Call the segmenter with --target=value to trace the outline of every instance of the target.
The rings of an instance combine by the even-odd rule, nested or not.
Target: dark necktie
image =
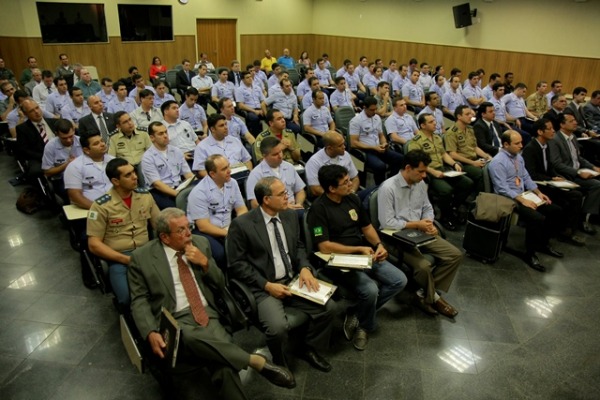
[[[494,130],[493,121],[489,126],[490,133],[492,138],[493,144],[496,147],[500,147],[500,144],[497,136]]]
[[[236,72],[235,75],[235,84],[238,85],[239,85],[240,80],[239,73]]]
[[[201,299],[199,291],[196,285],[190,269],[183,259],[182,257],[183,253],[178,251],[177,258],[178,270],[180,279],[190,306],[191,311],[195,321],[201,326],[206,327],[209,322],[209,318]]]
[[[41,123],[37,124],[37,125],[39,132],[40,135],[44,143],[44,144],[48,143],[48,137],[43,124]]]
[[[101,136],[103,140],[106,144],[108,144],[109,136],[108,130],[105,123],[104,118],[103,120],[102,115],[100,115],[96,118],[98,118],[98,122],[100,129]]]
[[[273,223],[275,236],[280,255],[283,263],[285,267],[287,276],[292,278],[293,272],[292,266],[287,253],[285,250],[284,244],[278,227],[278,220],[275,218],[271,218],[270,222]]]

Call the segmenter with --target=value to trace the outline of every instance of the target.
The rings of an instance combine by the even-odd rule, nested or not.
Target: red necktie
[[[191,309],[192,314],[196,322],[205,328],[209,322],[209,318],[201,299],[200,294],[189,267],[182,258],[183,253],[179,252],[177,254],[177,260],[179,276]]]
[[[38,123],[37,126],[39,130],[40,135],[42,139],[45,144],[48,143],[48,137],[45,131],[44,125],[42,123]]]

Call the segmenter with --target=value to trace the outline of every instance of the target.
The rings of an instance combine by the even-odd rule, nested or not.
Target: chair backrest
[[[173,69],[178,70],[176,71],[183,70],[183,66],[182,64],[178,64],[174,66]]]
[[[374,190],[366,197],[364,202],[367,206],[367,210],[371,220],[371,223],[375,229],[379,230],[380,226],[378,215],[378,201],[377,203],[378,195],[378,188]]]
[[[300,79],[300,75],[296,69],[288,69],[287,72],[290,80],[292,84],[292,86],[297,86],[299,83]]]
[[[336,128],[341,130],[341,131],[344,136],[348,136],[349,132],[349,124],[352,119],[355,115],[354,108],[347,106],[343,107],[339,107],[335,110],[334,115],[334,121],[336,125]]]
[[[315,251],[313,245],[311,233],[309,229],[308,222],[308,216],[310,211],[310,207],[304,211],[304,215],[302,221],[303,225],[304,239],[305,247],[308,254],[310,254]]]
[[[489,171],[489,163],[484,166],[484,167],[482,171],[483,177],[483,181],[484,191],[488,193],[494,193],[493,186]]]
[[[218,81],[218,77],[217,74],[213,73],[207,73],[206,75],[212,79],[214,84],[215,83]]]
[[[188,198],[191,192],[195,186],[199,181],[200,180],[194,180],[184,189],[180,191],[177,195],[175,199],[176,207],[182,210],[187,213],[187,208]]]
[[[166,71],[166,80],[170,88],[174,89],[175,87],[176,89],[176,75],[178,71],[179,70],[173,69]]]

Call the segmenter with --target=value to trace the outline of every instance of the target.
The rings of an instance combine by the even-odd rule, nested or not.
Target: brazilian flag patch
[[[320,227],[314,227],[313,229],[313,233],[315,237],[324,235],[323,234],[323,228],[319,226]]]

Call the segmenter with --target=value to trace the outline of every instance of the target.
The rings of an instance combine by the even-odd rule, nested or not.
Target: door
[[[237,40],[237,33],[236,28],[237,20],[233,19],[197,19],[197,43],[198,57],[202,52],[207,53],[209,61],[211,61],[216,68],[223,66],[229,67],[232,60],[237,59],[237,50],[236,46]]]

